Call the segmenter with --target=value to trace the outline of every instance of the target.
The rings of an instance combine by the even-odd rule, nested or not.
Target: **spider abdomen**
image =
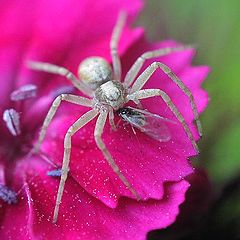
[[[105,83],[111,80],[113,75],[111,66],[109,64],[104,58],[95,56],[97,57],[89,57],[82,61],[80,65],[79,66],[78,73],[81,80],[93,90],[95,90],[104,83]]]

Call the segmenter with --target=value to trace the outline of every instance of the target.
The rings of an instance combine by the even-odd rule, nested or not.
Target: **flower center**
[[[26,119],[28,106],[32,103],[28,100],[37,97],[37,86],[30,84],[29,85],[25,85],[14,91],[10,95],[11,104],[10,107],[4,110],[2,117],[4,125],[0,125],[1,130],[4,130],[0,133],[3,137],[0,138],[0,160],[2,160],[4,168],[1,169],[1,164],[0,166],[0,170],[4,171],[4,179],[0,179],[0,199],[9,204],[13,204],[17,202],[17,193],[13,190],[18,191],[18,189],[14,189],[14,187],[12,187],[14,178],[13,173],[17,162],[27,158],[33,147],[33,142],[34,136],[38,128],[36,127],[30,131],[28,127],[24,123]],[[71,86],[63,86],[53,90],[50,94],[50,98],[54,99],[54,98],[63,93],[73,93],[75,89]],[[61,170],[55,169],[46,173],[49,177],[57,177],[61,176]],[[1,172],[0,175],[1,178]]]
[[[16,160],[20,159],[24,156],[31,150],[32,146],[31,141],[33,138],[33,133],[29,133],[22,127],[21,123],[21,119],[24,115],[25,109],[25,100],[35,97],[37,93],[37,87],[34,85],[25,85],[11,93],[10,97],[12,108],[5,109],[2,116],[4,123],[1,140],[0,147],[0,156],[3,163],[4,168],[0,169],[0,170],[4,171],[4,179],[0,179],[0,199],[9,204],[13,204],[17,202],[17,193],[10,189],[9,185],[11,185],[14,178],[13,174],[16,162]],[[6,187],[5,182],[7,185]]]

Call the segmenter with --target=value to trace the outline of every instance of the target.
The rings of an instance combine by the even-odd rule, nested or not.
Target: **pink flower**
[[[126,9],[132,22],[143,4],[138,0],[117,2],[104,0],[100,1],[55,0],[51,1],[39,0],[28,2],[14,0],[1,2],[0,23],[1,36],[0,41],[0,65],[1,87],[0,112],[2,116],[6,109],[15,109],[19,113],[21,130],[16,136],[8,131],[5,120],[0,121],[1,138],[0,143],[0,196],[3,200],[0,204],[0,239],[144,239],[148,231],[166,227],[174,222],[179,212],[179,206],[184,200],[189,184],[184,178],[194,171],[187,159],[196,153],[181,126],[177,124],[171,132],[172,140],[165,143],[160,143],[139,132],[136,137],[129,126],[123,127],[122,121],[117,132],[112,132],[107,124],[104,130],[104,141],[126,177],[129,179],[144,201],[137,202],[104,160],[93,139],[94,121],[85,126],[73,139],[70,169],[71,177],[68,178],[62,202],[57,226],[51,223],[59,179],[47,175],[48,171],[54,170],[61,166],[63,147],[63,137],[68,127],[88,109],[65,104],[60,108],[48,131],[47,137],[41,149],[44,154],[28,157],[28,153],[33,145],[33,141],[55,96],[70,84],[66,79],[53,75],[30,71],[24,64],[30,59],[49,62],[63,66],[76,73],[78,64],[85,58],[93,55],[102,56],[110,62],[109,39],[120,9]],[[186,50],[156,59],[168,65],[183,80],[193,93],[200,113],[207,106],[208,96],[200,86],[210,70],[204,66],[192,67],[191,62],[195,52],[191,50]],[[141,53],[161,47],[178,45],[173,40],[154,44],[147,43],[142,28],[131,29],[128,25],[124,30],[119,47],[124,75]],[[158,71],[144,88],[160,88],[168,93],[183,115],[198,140],[198,136],[192,122],[193,116],[188,99],[165,75]],[[158,97],[143,101],[143,106],[152,112],[177,121],[171,112]],[[10,100],[10,94],[15,90],[28,84],[35,84],[38,88],[37,97],[15,102]],[[156,60],[146,61],[145,67]]]

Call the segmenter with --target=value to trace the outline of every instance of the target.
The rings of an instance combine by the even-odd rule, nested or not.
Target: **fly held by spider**
[[[69,94],[60,94],[54,101],[45,119],[36,144],[33,151],[38,151],[45,137],[47,129],[62,101],[92,108],[80,117],[73,125],[69,127],[64,139],[64,149],[61,176],[54,212],[53,221],[56,224],[65,183],[68,175],[71,150],[71,142],[72,136],[89,122],[97,117],[94,133],[95,140],[98,147],[109,164],[125,186],[133,195],[137,200],[141,199],[137,191],[122,173],[102,139],[102,134],[108,117],[110,124],[115,129],[114,118],[114,113],[118,112],[122,118],[126,120],[146,134],[154,138],[163,141],[169,140],[170,135],[164,124],[168,120],[145,111],[125,107],[130,100],[137,104],[140,100],[152,97],[160,96],[181,124],[184,129],[186,134],[194,147],[198,152],[198,148],[192,133],[183,116],[167,94],[160,89],[142,89],[145,84],[156,70],[159,69],[165,73],[184,93],[189,99],[197,125],[200,137],[202,133],[201,126],[194,98],[191,92],[179,78],[164,64],[160,62],[154,62],[150,65],[137,77],[145,61],[145,60],[166,55],[177,51],[181,51],[189,47],[186,46],[163,48],[143,53],[135,62],[127,73],[124,79],[122,79],[120,58],[118,52],[118,42],[127,16],[125,12],[121,12],[113,31],[110,43],[110,47],[112,59],[112,67],[104,58],[98,57],[90,57],[84,60],[80,63],[78,71],[79,80],[75,75],[65,68],[48,63],[32,61],[28,62],[28,67],[32,69],[60,75],[65,77],[81,92],[88,97]],[[162,126],[158,130],[157,126]]]
[[[176,124],[175,122],[169,119],[163,117],[156,114],[153,114],[145,110],[142,110],[130,107],[124,107],[117,110],[118,115],[125,121],[128,122],[131,126],[135,127],[145,134],[154,139],[160,142],[166,142],[170,140],[171,138],[171,134],[168,127],[166,123]]]

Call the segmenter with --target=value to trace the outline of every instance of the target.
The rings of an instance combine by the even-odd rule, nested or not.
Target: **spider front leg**
[[[111,127],[114,132],[115,130],[116,132],[117,128],[114,121],[114,114],[113,109],[110,109],[109,112],[109,122]]]
[[[121,79],[121,65],[120,58],[118,52],[118,44],[121,33],[126,20],[127,15],[126,12],[120,12],[117,22],[113,30],[113,31],[110,42],[110,46],[112,59],[113,65],[114,76],[114,80],[116,80],[120,81]]]
[[[146,89],[144,90],[140,90],[129,95],[127,97],[128,100],[137,101],[141,99],[144,99],[157,96],[161,96],[161,97],[179,121],[183,127],[185,131],[186,135],[187,135],[196,151],[199,153],[199,149],[194,138],[192,133],[184,118],[181,113],[175,105],[167,94],[163,91],[159,89]]]
[[[98,147],[101,151],[107,161],[113,170],[118,176],[122,182],[130,191],[136,198],[138,200],[140,200],[140,196],[139,195],[126,178],[121,172],[118,166],[112,157],[106,146],[103,141],[101,137],[103,132],[104,127],[106,122],[108,113],[106,112],[101,112],[97,120],[95,129],[94,134],[96,143]]]
[[[58,190],[56,202],[54,212],[53,219],[53,223],[56,223],[57,221],[59,209],[64,189],[64,187],[67,177],[69,169],[70,156],[71,150],[71,137],[81,128],[93,119],[99,114],[99,112],[95,110],[90,110],[79,118],[68,130],[65,136],[64,143],[64,151],[63,162],[62,167],[61,178]]]
[[[61,102],[64,101],[72,103],[79,105],[90,107],[92,106],[92,100],[79,96],[77,96],[69,94],[61,94],[56,98],[52,104],[51,108],[49,110],[47,115],[45,119],[42,127],[40,132],[38,140],[34,147],[34,152],[38,152],[43,141],[45,137],[47,129],[53,118]]]
[[[155,58],[156,57],[160,57],[171,54],[172,53],[182,51],[186,49],[190,49],[192,47],[190,46],[180,46],[178,47],[169,47],[158,49],[151,51],[146,52],[144,53],[139,57],[138,58],[131,67],[129,71],[127,73],[124,80],[124,84],[127,88],[131,86],[144,63],[147,59]]]
[[[202,128],[198,113],[196,104],[193,95],[187,86],[171,71],[171,69],[164,64],[159,62],[155,62],[145,69],[145,70],[136,80],[133,85],[130,91],[130,94],[140,90],[149,79],[155,71],[159,68],[166,74],[167,74],[170,79],[182,90],[185,95],[189,98],[192,110],[194,115],[194,119],[197,125],[197,128],[200,136],[202,136]]]
[[[53,64],[43,62],[33,61],[28,61],[27,66],[31,69],[44,72],[51,73],[66,77],[69,81],[70,80],[73,85],[87,96],[92,96],[92,91],[81,81],[71,72],[67,69],[63,67],[58,66]]]

